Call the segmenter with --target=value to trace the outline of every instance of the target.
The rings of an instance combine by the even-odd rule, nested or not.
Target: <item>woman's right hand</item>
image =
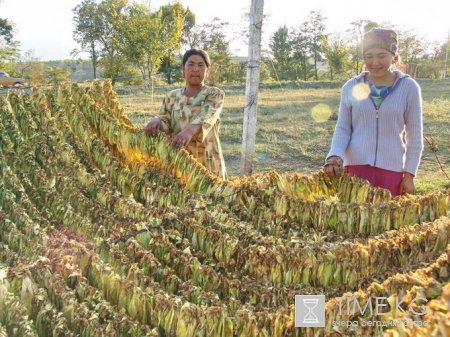
[[[324,172],[331,178],[336,178],[340,176],[343,172],[343,161],[340,157],[336,156],[332,156],[327,159],[325,164],[324,167]]]
[[[161,122],[160,118],[156,117],[153,117],[144,129],[144,133],[149,136],[153,136],[160,130],[161,126]]]

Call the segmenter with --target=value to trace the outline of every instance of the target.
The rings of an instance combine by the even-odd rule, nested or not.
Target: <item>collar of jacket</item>
[[[403,78],[410,77],[410,75],[404,73],[398,70],[397,70],[392,71],[396,74],[396,82],[401,79]],[[365,76],[370,73],[368,72],[370,71],[364,71],[355,77],[355,78],[357,82],[363,81]]]

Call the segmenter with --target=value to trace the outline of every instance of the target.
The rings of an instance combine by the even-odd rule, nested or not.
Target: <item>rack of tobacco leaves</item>
[[[425,195],[392,197],[387,190],[372,187],[365,181],[347,175],[332,181],[320,172],[310,175],[270,172],[225,181],[213,175],[185,150],[175,151],[167,135],[147,137],[126,116],[109,81],[99,82],[86,89],[74,84],[64,84],[53,90],[35,89],[30,93],[10,92],[7,98],[0,97],[0,336],[167,336],[190,337],[373,336],[448,336],[450,329],[449,239],[450,235],[449,192],[438,191]],[[294,296],[325,294],[325,328],[295,328]],[[392,300],[385,315],[349,313],[347,297],[358,297],[361,304],[377,297],[404,298],[399,315],[392,314],[399,304]],[[381,320],[390,324],[373,325],[333,326],[334,321]],[[413,302],[419,296],[426,300],[427,315],[418,316],[410,309],[423,304]]]

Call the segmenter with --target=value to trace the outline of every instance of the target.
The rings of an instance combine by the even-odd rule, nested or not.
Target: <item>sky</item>
[[[263,27],[262,47],[267,50],[272,33],[283,24],[297,29],[306,20],[310,11],[320,11],[327,18],[325,22],[329,33],[344,33],[349,27],[350,22],[362,19],[369,19],[378,23],[389,22],[402,30],[412,30],[419,36],[430,42],[445,43],[450,29],[450,1],[446,0],[407,1],[403,0],[376,0],[372,1],[350,0],[313,0],[309,1],[293,0],[265,0],[264,12],[267,17]],[[6,18],[15,24],[15,39],[21,42],[22,56],[31,51],[33,57],[42,60],[70,59],[72,51],[79,47],[73,40],[73,9],[82,0],[0,0],[0,18]],[[224,22],[228,22],[228,35],[231,40],[230,49],[234,55],[247,56],[247,45],[240,31],[248,25],[244,20],[244,14],[249,12],[251,0],[178,0],[196,14],[197,23],[205,23],[217,17]],[[151,8],[156,10],[162,5],[173,2],[169,0],[140,0],[139,2],[149,3]]]

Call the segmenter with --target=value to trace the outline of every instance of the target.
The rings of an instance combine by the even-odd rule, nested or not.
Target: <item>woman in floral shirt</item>
[[[170,91],[164,99],[159,115],[151,119],[144,130],[147,135],[152,136],[161,131],[174,135],[173,144],[176,148],[185,148],[202,164],[212,172],[223,179],[227,178],[226,170],[219,138],[220,114],[222,110],[224,98],[224,92],[218,88],[205,85],[204,83],[210,64],[209,56],[204,50],[190,49],[183,56],[182,70],[186,83],[185,87]]]

